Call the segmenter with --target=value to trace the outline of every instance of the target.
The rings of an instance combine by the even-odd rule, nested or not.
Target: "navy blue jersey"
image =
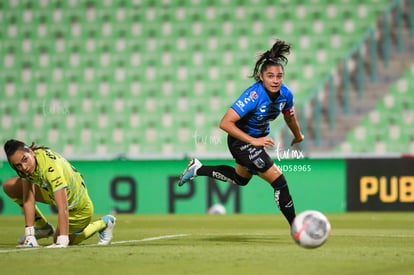
[[[242,95],[230,106],[238,113],[241,118],[236,124],[236,126],[246,133],[253,137],[260,137],[268,135],[270,131],[270,122],[276,119],[280,113],[293,112],[293,95],[290,89],[286,85],[282,83],[279,96],[277,99],[273,100],[269,97],[261,81],[255,83],[244,91]]]

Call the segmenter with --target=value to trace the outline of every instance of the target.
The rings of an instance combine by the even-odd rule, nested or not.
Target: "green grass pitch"
[[[370,212],[363,213],[327,214],[332,226],[331,236],[323,246],[316,249],[305,249],[296,245],[290,236],[287,224],[280,214],[270,215],[128,215],[117,215],[117,223],[115,227],[113,243],[109,246],[97,246],[98,237],[94,236],[81,245],[63,249],[15,249],[17,237],[24,232],[22,216],[0,216],[1,225],[0,236],[0,258],[2,274],[168,274],[345,274],[414,274],[414,213],[410,212],[386,213]],[[43,239],[38,242],[43,245],[51,244],[51,239]],[[50,220],[56,225],[56,216],[50,216]]]

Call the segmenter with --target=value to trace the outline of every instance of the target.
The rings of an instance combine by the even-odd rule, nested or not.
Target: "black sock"
[[[274,198],[277,205],[287,220],[290,225],[291,225],[296,215],[295,212],[294,204],[291,196],[289,190],[287,183],[284,176],[282,175],[274,181],[271,185],[274,189]]]
[[[235,170],[233,167],[225,165],[213,166],[208,166],[202,165],[197,171],[197,175],[200,176],[206,176],[222,181],[227,181],[232,183],[236,183],[234,178],[235,174]]]
[[[202,165],[197,171],[197,176],[206,176],[222,181],[229,182],[236,185],[243,186],[247,185],[251,178],[245,178],[238,175],[233,167],[225,165],[213,166],[206,166]]]

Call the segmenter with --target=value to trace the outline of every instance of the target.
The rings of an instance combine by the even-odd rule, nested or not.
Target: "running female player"
[[[283,83],[284,75],[284,66],[288,61],[286,55],[290,53],[290,44],[277,39],[271,49],[261,54],[255,65],[252,76],[257,81],[246,90],[242,94],[227,111],[220,122],[220,128],[228,133],[228,147],[236,162],[236,168],[227,165],[213,166],[205,166],[197,159],[191,160],[179,179],[179,187],[196,176],[208,176],[223,181],[227,181],[242,186],[246,186],[255,173],[270,184],[274,190],[274,198],[277,205],[287,220],[291,224],[295,217],[294,206],[285,177],[264,149],[275,145],[274,141],[266,135],[270,133],[269,123],[283,113],[285,121],[293,134],[291,145],[301,142],[304,138],[294,112],[292,91]]]
[[[24,210],[25,224],[25,236],[19,239],[19,247],[38,247],[37,239],[44,238],[54,235],[54,244],[47,247],[55,248],[66,247],[70,245],[78,244],[98,232],[100,240],[97,244],[106,245],[111,242],[113,229],[115,222],[115,217],[108,215],[97,221],[90,223],[94,211],[93,204],[88,194],[87,188],[80,173],[69,164],[63,157],[46,147],[40,147],[33,144],[29,146],[20,141],[11,139],[5,143],[4,148],[9,163],[19,176],[8,179],[3,185],[4,192]],[[56,206],[58,211],[58,225],[55,231],[53,226],[49,223],[36,205],[36,201]]]

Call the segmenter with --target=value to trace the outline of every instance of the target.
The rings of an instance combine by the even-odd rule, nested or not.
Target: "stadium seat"
[[[366,28],[375,23],[376,17],[387,5],[386,1],[365,1],[355,5],[339,0],[289,1],[283,0],[279,6],[270,1],[107,1],[57,1],[6,1],[2,6],[2,33],[0,86],[4,92],[0,94],[3,127],[10,127],[10,135],[39,140],[43,143],[51,143],[57,150],[77,154],[115,154],[131,152],[151,154],[187,153],[197,151],[222,153],[226,148],[225,142],[219,144],[218,137],[224,134],[216,127],[221,117],[237,96],[252,83],[250,76],[258,54],[269,48],[277,37],[292,43],[292,50],[286,70],[286,82],[295,92],[295,105],[300,106],[305,98],[346,53]],[[406,96],[407,90],[403,82],[398,88],[399,93]],[[205,138],[196,143],[193,136],[196,131]],[[400,102],[399,97],[393,93],[394,102]],[[276,19],[282,21],[282,27],[274,23]],[[313,66],[316,58],[319,66]],[[24,120],[30,116],[30,123]]]
[[[409,153],[411,141],[414,140],[414,132],[411,126],[414,120],[413,105],[413,97],[409,95],[414,87],[411,72],[411,67],[407,67],[400,79],[394,82],[385,96],[379,100],[373,111],[368,114],[354,130],[355,132],[361,127],[368,129],[372,137],[364,140],[353,140],[352,136],[348,136],[345,142],[336,149],[340,151],[348,144],[354,146],[353,152],[358,153],[362,153],[368,150],[363,148],[369,148],[368,152],[373,151],[379,153]],[[355,146],[356,142],[362,146]]]

